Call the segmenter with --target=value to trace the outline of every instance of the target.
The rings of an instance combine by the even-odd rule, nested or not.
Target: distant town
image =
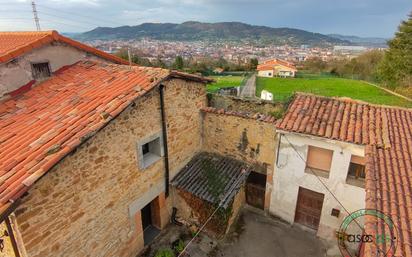
[[[130,49],[131,53],[137,55],[142,58],[146,58],[151,61],[155,61],[159,58],[166,63],[170,63],[174,61],[176,56],[181,56],[185,59],[194,61],[206,58],[212,58],[216,59],[221,58],[234,63],[245,63],[254,58],[261,60],[272,58],[279,58],[291,62],[298,63],[314,57],[320,58],[324,61],[339,58],[353,58],[358,56],[363,53],[372,49],[382,49],[382,48],[359,46],[348,46],[340,45],[325,47],[311,47],[307,45],[302,45],[298,47],[287,45],[278,45],[270,44],[266,45],[247,42],[215,42],[193,41],[174,41],[156,40],[147,38],[136,40],[96,40],[85,42],[103,51],[114,54],[123,49]]]

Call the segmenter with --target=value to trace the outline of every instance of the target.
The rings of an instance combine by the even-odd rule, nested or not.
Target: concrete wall
[[[257,172],[261,172],[267,175],[267,179],[265,203],[265,209],[269,208],[269,204],[272,187],[272,178],[276,153],[275,128],[273,123],[269,123],[253,119],[214,113],[206,112],[203,119],[203,151],[214,152],[225,156],[229,156],[249,163],[255,163],[264,169],[256,169]]]
[[[334,231],[340,226],[343,219],[348,215],[340,205],[319,181],[315,175],[305,172],[306,162],[302,161],[299,155],[306,160],[308,145],[329,149],[334,151],[329,178],[320,178],[348,210],[351,212],[365,207],[365,192],[364,188],[353,186],[346,183],[346,179],[350,161],[352,154],[359,156],[364,156],[364,148],[361,146],[311,137],[293,134],[286,134],[281,136],[281,140],[278,158],[273,178],[273,190],[270,207],[270,213],[287,221],[293,224],[295,213],[299,186],[324,194],[324,201],[321,215],[320,224],[317,235],[324,238],[335,240]],[[340,215],[338,218],[331,215],[332,208],[340,209]],[[295,147],[299,154],[290,146],[289,142]]]
[[[273,70],[265,70],[261,71],[258,71],[258,76],[263,77],[274,77],[275,73],[275,71]]]
[[[17,89],[33,80],[31,63],[49,61],[50,65],[51,71],[54,72],[64,66],[73,64],[78,61],[84,59],[92,59],[94,60],[107,61],[99,57],[89,54],[86,52],[65,44],[55,42],[36,49],[8,63],[0,64],[0,98],[4,96],[7,93]]]
[[[143,241],[140,208],[157,198],[159,208],[170,205],[170,197],[165,201],[162,197],[164,190],[164,163],[162,158],[144,170],[139,170],[136,149],[137,143],[144,138],[161,131],[159,93],[157,88],[135,101],[136,105],[127,109],[92,138],[79,147],[74,153],[64,159],[35,184],[30,190],[15,213],[25,247],[29,257],[86,256],[116,256],[135,257],[143,247]],[[165,106],[167,119],[170,162],[172,175],[201,149],[201,116],[198,108],[206,106],[206,94],[205,87],[198,83],[186,82],[182,80],[172,80],[165,83]],[[161,211],[163,225],[169,221],[170,208]]]

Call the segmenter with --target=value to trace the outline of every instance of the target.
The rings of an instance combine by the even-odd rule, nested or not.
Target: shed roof
[[[228,157],[224,157],[216,154],[202,152],[193,157],[189,163],[178,173],[171,183],[174,186],[179,189],[189,192],[195,196],[210,203],[221,203],[224,208],[226,208],[230,205],[240,188],[246,180],[250,172],[250,166],[245,163]]]

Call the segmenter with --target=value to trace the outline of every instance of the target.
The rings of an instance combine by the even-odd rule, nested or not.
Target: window
[[[43,62],[39,63],[32,63],[32,74],[34,79],[41,79],[46,78],[51,76],[50,65],[49,67],[49,62]]]
[[[163,155],[163,145],[160,134],[159,132],[158,134],[154,135],[142,140],[142,141],[138,143],[137,151],[138,157],[139,168],[144,169],[148,167],[160,159]]]
[[[346,182],[349,184],[360,187],[364,187],[365,173],[365,158],[363,157],[352,155],[350,163]]]
[[[325,177],[327,178],[329,177],[329,173],[331,166],[333,154],[332,150],[325,149],[313,146],[308,146],[308,150],[306,166],[305,172],[313,174],[314,173],[319,176]]]

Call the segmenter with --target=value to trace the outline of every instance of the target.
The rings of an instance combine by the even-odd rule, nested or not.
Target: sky
[[[392,38],[401,20],[407,19],[408,15],[412,10],[412,0],[257,0],[251,1],[241,0],[86,0],[35,0],[42,30],[55,29],[61,32],[82,32],[90,30],[98,26],[105,27],[116,27],[124,25],[136,25],[147,22],[165,22],[180,23],[186,21],[214,22],[235,21],[264,26],[297,28],[325,34],[333,34],[353,35],[367,37],[377,37]],[[0,0],[0,31],[35,30],[35,25],[33,19],[31,0]]]

